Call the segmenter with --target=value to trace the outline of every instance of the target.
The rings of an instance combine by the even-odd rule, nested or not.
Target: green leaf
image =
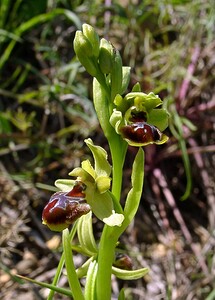
[[[184,117],[180,117],[183,124],[187,126],[191,131],[196,131],[197,129],[197,127],[188,119]]]
[[[205,300],[214,300],[215,298],[215,287],[210,293]]]
[[[189,156],[187,152],[186,142],[183,136],[183,124],[181,119],[177,112],[175,107],[172,107],[173,111],[172,116],[174,123],[173,125],[173,122],[170,122],[170,129],[177,140],[178,140],[179,146],[182,152],[182,157],[184,165],[186,177],[187,179],[187,183],[185,191],[181,198],[182,201],[187,199],[189,196],[191,192],[192,186],[192,178],[190,161]]]
[[[63,232],[62,239],[64,252],[65,258],[65,263],[69,285],[72,292],[72,294],[74,298],[74,300],[84,300],[84,296],[83,296],[81,288],[80,283],[77,276],[73,260],[73,258],[70,241],[69,231],[68,229],[64,229]]]
[[[123,287],[120,291],[118,298],[118,300],[126,300],[125,297],[125,292]]]
[[[114,267],[112,267],[112,272],[117,278],[125,280],[135,280],[141,278],[146,275],[149,271],[149,269],[147,268],[143,268],[135,270],[127,270],[121,269]]]
[[[89,213],[83,216],[79,219],[77,231],[78,235],[78,240],[79,238],[80,245],[89,256],[95,255],[97,252],[97,246],[94,238],[92,224],[92,212],[90,211]]]
[[[54,285],[45,283],[43,282],[37,281],[33,279],[28,278],[24,276],[18,275],[13,275],[16,277],[33,283],[43,287],[46,288],[47,288],[54,291],[67,296],[70,297],[72,297],[73,296],[71,291],[63,288],[58,287]]]
[[[127,196],[125,205],[124,212],[125,219],[122,226],[122,229],[126,230],[125,229],[130,223],[133,219],[136,213],[139,206],[140,200],[141,198],[144,179],[144,153],[142,149],[140,147],[136,156],[133,164],[132,171],[131,179],[132,187]]]
[[[98,268],[98,264],[96,260],[95,259],[92,263],[91,261],[87,274],[85,289],[85,300],[95,300],[96,284],[97,272]]]
[[[52,284],[55,288],[56,287],[59,281],[64,265],[65,260],[64,253],[65,252],[63,252],[60,259],[58,266],[56,270],[54,278],[52,282]],[[73,226],[70,232],[69,237],[70,241],[72,241],[76,233],[77,229],[77,222],[78,224],[77,220],[73,225]],[[47,300],[52,300],[54,296],[54,292],[56,292],[52,289],[51,289],[47,298]]]

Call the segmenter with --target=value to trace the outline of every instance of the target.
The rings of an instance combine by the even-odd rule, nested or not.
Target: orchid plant
[[[63,254],[52,284],[46,286],[51,289],[48,299],[52,299],[55,291],[68,295],[77,300],[111,300],[111,274],[121,279],[132,280],[140,278],[148,272],[147,268],[133,270],[130,258],[126,254],[116,258],[116,251],[119,238],[134,218],[140,202],[144,178],[144,154],[143,147],[152,144],[164,144],[169,138],[162,132],[168,127],[168,113],[162,106],[162,100],[153,93],[146,94],[142,92],[139,83],[135,84],[131,91],[126,94],[130,78],[130,68],[122,65],[121,57],[117,49],[104,38],[100,39],[94,28],[85,23],[81,31],[77,31],[74,41],[74,49],[79,60],[89,74],[93,76],[93,101],[100,125],[109,144],[112,166],[110,165],[106,151],[88,138],[84,141],[91,151],[94,161],[93,165],[89,160],[84,160],[80,167],[76,168],[69,173],[72,179],[58,179],[55,184],[59,190],[50,199],[43,211],[42,219],[44,224],[54,231],[62,231],[63,239]],[[124,206],[121,203],[121,192],[123,176],[123,167],[128,145],[139,148],[132,166],[131,188],[127,195]],[[92,221],[93,215],[104,223],[100,240],[96,241],[93,234]],[[85,263],[80,268],[74,268],[72,249],[87,256]],[[57,287],[58,281],[65,263],[70,290]],[[78,246],[72,241],[77,232]],[[123,289],[119,295],[119,299],[125,299]],[[86,278],[84,286],[80,279],[84,277]],[[68,229],[72,223],[71,231]]]

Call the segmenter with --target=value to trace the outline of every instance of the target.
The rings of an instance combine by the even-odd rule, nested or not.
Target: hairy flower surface
[[[110,118],[111,125],[115,128],[116,132],[122,136],[128,143],[129,145],[138,147],[143,146],[150,144],[162,144],[166,142],[169,138],[161,132],[165,130],[168,125],[168,115],[167,111],[163,108],[158,108],[162,103],[161,99],[153,93],[146,94],[139,91],[135,91],[127,94],[124,98],[118,94],[114,100],[114,104],[116,105]]]
[[[82,183],[76,181],[76,183],[70,192],[57,192],[52,195],[48,203],[45,207],[43,211],[42,216],[43,224],[47,225],[51,230],[56,231],[61,231],[66,228],[67,228],[83,215],[88,213],[91,209],[89,204],[86,203],[85,198],[85,194],[83,193],[84,187]]]

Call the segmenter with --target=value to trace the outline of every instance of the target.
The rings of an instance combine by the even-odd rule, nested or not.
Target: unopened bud
[[[99,55],[99,37],[96,31],[95,30],[91,25],[87,24],[83,24],[82,29],[83,27],[83,33],[86,38],[87,38],[91,45],[93,50],[93,54],[97,59]]]
[[[99,62],[100,68],[103,74],[107,74],[111,73],[113,65],[114,59],[114,52],[113,47],[106,39],[102,38],[100,44],[99,58]]]
[[[74,49],[76,54],[78,58],[81,63],[85,68],[90,75],[95,76],[97,75],[97,68],[96,64],[97,64],[96,60],[94,59],[93,48],[91,44],[81,31],[77,31],[75,36],[74,43]]]
[[[121,269],[128,270],[132,270],[133,266],[131,258],[127,255],[122,253],[120,253],[116,255],[116,259],[114,263],[114,266],[119,268]]]
[[[122,60],[120,54],[118,50],[113,50],[115,51],[114,55],[114,59],[113,66],[111,73],[111,99],[113,100],[117,94],[120,94],[122,89]]]

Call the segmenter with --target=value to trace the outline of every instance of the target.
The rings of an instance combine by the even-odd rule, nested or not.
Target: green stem
[[[117,230],[115,228],[105,225],[102,234],[100,241],[99,251],[98,258],[98,269],[96,286],[97,294],[97,299],[107,300],[111,300],[111,281],[112,265],[114,260],[116,243],[117,243],[119,236]],[[122,140],[120,136],[114,135],[109,142],[112,159],[113,170],[112,173],[113,180],[112,181],[112,192],[114,196],[119,203],[120,199],[122,182],[123,173],[122,175],[124,161],[127,148],[127,144]]]
[[[126,153],[127,149],[127,143],[123,140],[122,140],[121,136],[117,135],[118,136],[115,135],[109,142],[110,149],[112,160],[112,168],[113,166],[112,173],[112,192],[115,197],[119,202],[120,200],[122,183],[123,175],[123,167]]]
[[[118,237],[113,234],[113,228],[108,226],[109,225],[105,225],[103,229],[102,235],[100,241],[98,260],[98,269],[96,285],[96,292],[97,300],[110,300],[111,298],[111,280],[112,266],[114,259],[115,252],[115,248],[118,238]]]

